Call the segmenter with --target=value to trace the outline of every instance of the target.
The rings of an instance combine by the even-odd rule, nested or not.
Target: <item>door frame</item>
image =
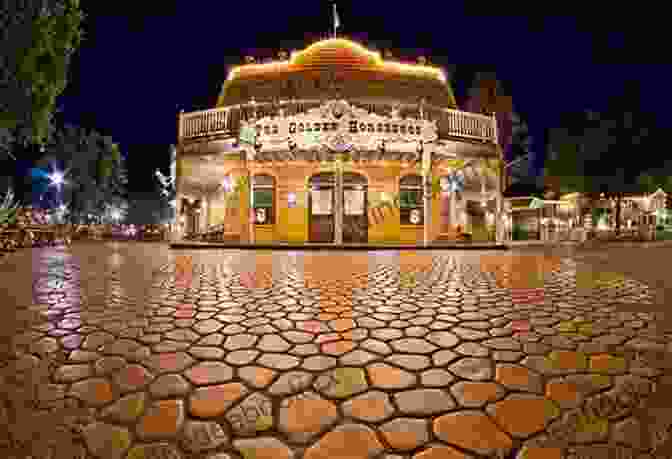
[[[341,206],[343,227],[343,243],[368,243],[368,231],[369,227],[368,216],[368,181],[365,175],[355,172],[349,172],[343,175],[343,183],[341,201],[344,204]],[[344,203],[345,201],[345,190],[355,190],[359,188],[363,191],[364,197],[364,214],[361,216],[346,216]],[[346,241],[345,222],[347,217],[351,218],[356,217],[362,217],[359,219],[365,222],[364,240],[358,240]],[[346,175],[355,180],[346,183]]]
[[[335,240],[335,228],[336,224],[335,213],[335,202],[336,198],[335,181],[335,174],[331,172],[320,172],[311,176],[308,181],[308,232],[308,242],[325,243],[333,243]],[[330,240],[324,241],[316,241],[311,238],[313,231],[314,217],[312,213],[312,191],[317,188],[318,190],[325,189],[331,189],[332,202],[331,205],[332,212],[329,216],[331,219],[331,236]],[[323,183],[320,183],[319,178],[321,176],[325,178]],[[323,216],[316,216],[319,217],[328,217],[325,215]]]

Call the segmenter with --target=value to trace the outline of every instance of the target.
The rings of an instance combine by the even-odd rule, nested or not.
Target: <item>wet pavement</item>
[[[665,329],[653,311],[656,295],[648,285],[607,267],[598,271],[570,253],[475,251],[370,252],[172,251],[162,244],[110,243],[26,250],[11,255],[0,266],[0,303],[3,309],[0,426],[0,455],[5,458],[216,459],[406,459],[611,457],[644,459],[672,457],[669,441],[672,416],[665,402],[672,386],[672,330]]]

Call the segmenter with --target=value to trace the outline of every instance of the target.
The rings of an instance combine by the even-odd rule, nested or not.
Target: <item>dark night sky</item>
[[[66,121],[97,129],[113,137],[128,155],[132,189],[149,189],[155,167],[167,168],[168,145],[176,142],[176,119],[179,108],[187,111],[212,108],[230,66],[241,63],[243,55],[275,56],[279,49],[299,49],[329,35],[332,25],[330,1],[234,2],[194,0],[156,3],[162,7],[148,12],[137,7],[145,2],[82,2],[88,16],[85,27],[87,38],[73,61],[69,86],[59,101]],[[381,49],[392,48],[396,57],[411,60],[422,54],[448,71],[459,105],[472,81],[475,71],[494,70],[512,97],[516,109],[527,121],[536,140],[532,150],[544,152],[544,129],[557,125],[561,112],[603,108],[611,96],[618,95],[628,80],[640,82],[642,109],[657,113],[659,125],[670,126],[670,118],[672,69],[665,46],[665,32],[669,26],[653,17],[639,17],[630,12],[615,11],[613,7],[593,12],[582,10],[582,17],[554,17],[531,16],[532,11],[519,11],[529,16],[511,16],[515,11],[471,11],[460,2],[401,3],[373,1],[365,2],[337,2],[342,26],[338,34]]]

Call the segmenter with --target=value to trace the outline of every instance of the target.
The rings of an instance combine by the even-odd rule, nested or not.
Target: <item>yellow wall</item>
[[[293,164],[257,165],[252,166],[252,174],[269,174],[275,178],[276,186],[276,220],[274,225],[255,225],[255,241],[262,242],[272,241],[305,242],[309,238],[308,178],[323,169],[323,165],[297,162]],[[390,200],[398,193],[400,176],[410,173],[410,169],[404,169],[397,163],[390,162],[382,166],[368,166],[346,165],[345,170],[359,173],[367,177],[368,189],[369,210],[381,200],[381,193],[385,193]],[[384,218],[376,224],[369,211],[368,241],[373,242],[398,242],[421,243],[424,237],[422,227],[401,227],[398,208],[386,207],[383,213]],[[226,216],[226,206],[223,198],[213,199],[211,204],[209,225],[226,223],[226,231],[240,234],[241,241],[249,241],[249,192],[246,188],[241,194],[235,206],[237,211],[235,216]],[[432,201],[429,240],[437,239],[440,229],[440,200],[436,196]],[[238,160],[230,160],[222,170],[222,175],[230,174],[234,179],[247,174]],[[297,197],[297,205],[293,208],[288,208],[288,193],[295,193]],[[185,164],[178,162],[179,172],[188,175],[191,168],[189,164]]]
[[[222,198],[222,200],[212,200],[210,204],[209,222],[207,223],[210,225],[218,225],[224,223],[225,219],[226,211],[226,207],[225,203]]]
[[[272,242],[276,240],[275,231],[275,225],[255,225],[255,243],[263,243]]]

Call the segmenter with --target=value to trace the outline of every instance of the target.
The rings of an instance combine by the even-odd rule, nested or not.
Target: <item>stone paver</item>
[[[442,441],[481,454],[486,455],[501,452],[507,453],[512,448],[513,443],[510,437],[498,428],[496,424],[481,411],[462,411],[457,413],[447,414],[434,420],[433,429],[436,436]]]
[[[230,439],[219,424],[215,422],[189,421],[185,423],[182,435],[182,445],[187,451],[194,452],[198,452],[210,450],[229,443]]]
[[[484,406],[487,403],[500,399],[505,393],[505,389],[495,383],[489,382],[474,382],[462,381],[453,385],[450,389],[452,394],[460,406],[467,408],[476,408]]]
[[[233,444],[236,449],[243,457],[243,459],[292,459],[295,457],[291,449],[279,440],[271,437],[263,437],[261,438],[235,440]]]
[[[109,420],[126,424],[136,420],[144,411],[147,401],[147,396],[145,392],[141,392],[125,396],[118,400],[111,405],[104,408],[101,412],[101,417]]]
[[[416,390],[406,391],[395,394],[394,399],[401,412],[414,415],[427,415],[436,414],[456,407],[455,402],[451,396],[445,391],[438,389],[418,389]]]
[[[506,431],[514,437],[527,437],[535,433],[541,432],[551,421],[560,415],[560,410],[553,402],[545,398],[532,395],[520,394],[512,394],[505,399],[488,406],[487,411],[497,422]]]
[[[313,438],[319,433],[334,424],[338,418],[336,405],[330,401],[324,399],[315,393],[310,392],[306,392],[298,396],[289,397],[283,400],[283,405],[280,410],[279,428],[282,432],[286,433],[291,440],[295,442],[306,443]]]
[[[645,402],[655,387],[664,392],[666,378],[672,378],[672,334],[660,328],[660,320],[644,309],[654,294],[646,285],[616,274],[606,281],[570,256],[563,258],[545,253],[403,252],[389,260],[364,253],[300,253],[293,262],[280,251],[271,256],[262,252],[168,252],[164,245],[118,245],[117,249],[140,261],[110,273],[85,260],[113,256],[107,245],[72,246],[77,257],[50,249],[35,249],[30,257],[17,252],[14,272],[2,275],[23,277],[38,276],[33,289],[24,289],[25,302],[0,297],[0,304],[12,305],[16,318],[35,317],[35,323],[14,332],[11,342],[25,354],[2,353],[0,384],[25,390],[26,374],[41,369],[49,378],[34,391],[41,409],[92,409],[87,416],[69,416],[84,440],[79,446],[93,457],[128,459],[355,459],[457,459],[510,454],[517,459],[560,458],[565,453],[548,442],[565,439],[575,445],[568,450],[579,457],[617,456],[640,450],[636,459],[652,459],[640,415],[634,404]],[[10,395],[0,401],[0,425],[9,425]],[[397,283],[391,276],[397,270],[419,273],[413,282]],[[253,280],[245,278],[249,265],[256,273]],[[151,282],[146,273],[159,273]]]
[[[402,389],[412,386],[418,378],[415,374],[392,366],[384,363],[376,363],[368,366],[367,368],[369,376],[374,387],[377,387],[383,389]]]
[[[378,439],[373,430],[366,426],[361,424],[346,424],[337,427],[327,433],[316,443],[305,451],[304,459],[343,459],[366,458],[374,457],[383,450],[383,446]]]
[[[185,419],[184,401],[180,400],[162,400],[154,403],[147,409],[145,414],[140,420],[137,427],[137,433],[139,437],[144,439],[171,438],[175,436],[179,431]]]
[[[189,383],[182,375],[176,374],[167,374],[159,377],[152,383],[149,389],[152,396],[156,398],[164,398],[177,397],[185,395],[188,393],[191,387]]]
[[[238,383],[210,386],[198,389],[193,392],[190,398],[190,414],[197,417],[209,418],[218,416],[222,414],[235,402],[245,395],[248,391],[242,384]]]
[[[186,378],[192,383],[196,385],[204,385],[227,382],[233,378],[234,372],[233,368],[221,362],[202,362],[191,368],[185,372]]]
[[[131,434],[127,429],[112,425],[101,423],[92,423],[83,430],[83,435],[89,450],[97,457],[109,459],[122,459],[131,445]]]
[[[381,391],[370,391],[354,397],[343,403],[341,407],[345,416],[360,420],[371,422],[378,422],[387,418],[393,414],[395,409],[391,402],[388,394]]]

